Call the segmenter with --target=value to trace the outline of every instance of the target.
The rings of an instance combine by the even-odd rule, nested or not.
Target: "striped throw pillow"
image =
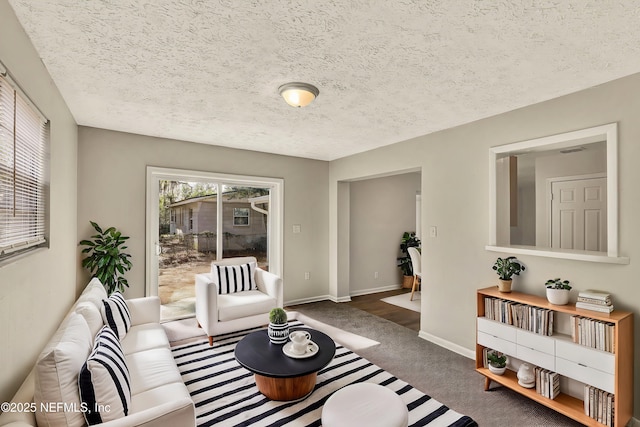
[[[116,291],[107,299],[103,299],[102,316],[104,323],[110,327],[116,334],[121,341],[124,338],[131,326],[131,315],[124,298],[120,292]]]
[[[87,409],[84,413],[87,424],[93,425],[117,419],[128,415],[131,405],[131,395],[130,376],[119,340],[115,333],[106,324],[97,335],[92,352],[83,366],[78,377],[78,383],[80,394],[80,399]]]
[[[255,262],[238,265],[222,266],[212,264],[212,276],[213,280],[218,286],[218,294],[226,294],[244,291],[256,290],[257,286],[255,282],[255,271],[257,266]]]

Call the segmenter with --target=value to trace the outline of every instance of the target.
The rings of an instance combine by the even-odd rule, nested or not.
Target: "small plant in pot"
[[[490,351],[492,352],[488,352],[487,357],[488,362],[490,371],[498,375],[503,375],[506,369],[507,356],[501,353],[494,351]]]
[[[551,304],[558,305],[564,305],[568,304],[569,300],[569,292],[572,288],[568,280],[563,280],[559,278],[550,279],[545,283],[546,289],[546,295],[548,300]]]
[[[525,270],[525,266],[513,256],[510,256],[506,258],[497,258],[492,268],[498,274],[499,278],[498,291],[507,293],[511,292],[512,278],[513,275],[518,275]]]
[[[281,308],[273,308],[269,314],[269,318],[268,335],[271,343],[280,345],[284,344],[288,341],[289,331],[289,325],[286,311]]]

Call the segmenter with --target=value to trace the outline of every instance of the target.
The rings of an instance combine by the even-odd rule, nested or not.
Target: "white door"
[[[607,210],[606,193],[607,183],[606,177],[600,177],[551,181],[551,236],[552,248],[597,251],[607,251]]]

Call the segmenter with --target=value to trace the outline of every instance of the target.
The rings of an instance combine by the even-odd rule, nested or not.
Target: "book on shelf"
[[[613,323],[602,321],[581,316],[571,316],[572,325],[571,330],[571,337],[574,343],[601,350],[606,351],[611,353],[615,353],[615,327]]]
[[[614,309],[613,305],[602,305],[583,302],[578,301],[576,304],[576,308],[587,310],[595,311],[605,313],[611,313]]]
[[[588,298],[597,300],[602,301],[611,302],[611,295],[608,293],[602,291],[592,290],[588,289],[590,290],[579,291],[578,297]]]
[[[615,421],[614,412],[614,394],[601,390],[589,385],[584,385],[584,414],[607,426],[613,426]]]
[[[587,303],[604,306],[611,305],[612,305],[611,299],[607,300],[603,300],[592,298],[580,296],[578,296],[577,301]]]

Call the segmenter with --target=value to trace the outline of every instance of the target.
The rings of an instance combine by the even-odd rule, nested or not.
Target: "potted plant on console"
[[[286,311],[281,308],[273,308],[269,314],[269,318],[268,335],[271,343],[280,345],[287,342],[289,334],[289,325]]]
[[[495,374],[499,375],[503,375],[506,369],[507,356],[503,354],[496,351],[491,351],[487,353],[488,366],[490,371]]]
[[[518,275],[525,270],[525,266],[513,256],[510,256],[506,258],[497,258],[492,268],[495,270],[499,277],[498,291],[506,293],[511,292],[512,280],[512,275]]]
[[[82,261],[82,266],[86,268],[92,273],[92,277],[97,277],[106,289],[108,294],[112,294],[116,289],[123,293],[124,287],[128,287],[128,280],[122,275],[127,271],[131,269],[133,263],[128,259],[132,256],[124,251],[128,247],[123,245],[130,238],[124,235],[114,227],[110,227],[104,230],[95,222],[90,221],[92,226],[98,234],[91,236],[91,240],[83,240],[78,243],[86,248],[81,252],[88,255]]]
[[[558,305],[564,305],[568,304],[569,300],[569,292],[572,288],[568,280],[563,280],[559,278],[550,279],[545,283],[546,289],[546,295],[548,300],[551,304]]]

